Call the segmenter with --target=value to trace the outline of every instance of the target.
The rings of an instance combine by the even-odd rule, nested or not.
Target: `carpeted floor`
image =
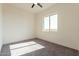
[[[31,40],[25,40],[20,42],[12,43],[11,44],[3,45],[2,49],[1,54],[0,54],[1,56],[12,56],[13,53],[15,52],[16,55],[16,52],[14,50],[12,50],[13,52],[11,53],[11,49],[10,48],[11,45],[16,45],[16,44],[24,43],[25,42],[27,43],[27,42],[34,42],[37,43],[37,45],[43,46],[44,48],[41,48],[39,49],[39,47],[36,47],[35,45],[30,46],[29,49],[28,49],[28,47],[25,46],[25,47],[20,47],[20,48],[17,48],[20,49],[20,50],[17,51],[20,51],[19,53],[22,52],[23,54],[20,55],[20,56],[77,56],[78,54],[77,53],[79,52],[78,51],[70,48],[64,47],[59,45],[42,40],[41,39],[31,39]],[[21,51],[21,49],[23,50],[22,48],[26,48],[24,50],[26,49],[28,53],[26,53],[26,51]],[[33,51],[32,51],[32,48],[33,48]],[[30,51],[29,53],[28,50]],[[36,47],[35,49],[34,47]],[[31,48],[31,50],[29,50]],[[14,49],[17,50],[17,49]],[[22,46],[22,44],[21,45]],[[32,47],[32,46],[34,46]],[[32,43],[31,43],[32,44]],[[21,48],[21,49],[20,49]],[[28,49],[28,50],[27,50]],[[24,52],[24,53],[23,52]]]

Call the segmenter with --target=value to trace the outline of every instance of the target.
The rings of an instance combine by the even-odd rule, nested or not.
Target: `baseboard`
[[[27,39],[26,41],[26,39],[14,42],[3,44],[4,45],[9,45],[18,43],[28,41],[32,39],[34,39],[36,38],[31,38],[31,39]]]
[[[57,45],[70,49],[74,50],[79,52],[79,50],[72,48],[65,46],[55,43],[51,42],[47,40],[36,37],[37,38],[34,38],[26,40],[26,39],[21,41],[9,43],[8,44],[4,44],[2,45],[7,45],[14,44],[27,41],[34,39],[38,39],[43,40],[47,42],[52,43],[56,45]]]
[[[47,42],[55,44],[66,48],[74,50],[79,52],[79,50],[69,47],[62,45],[55,43],[52,42],[44,39],[39,38],[35,38],[38,39],[43,40]]]

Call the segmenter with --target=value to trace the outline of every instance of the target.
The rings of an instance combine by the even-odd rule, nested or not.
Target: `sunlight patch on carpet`
[[[19,44],[10,45],[11,56],[18,56],[29,53],[36,51],[40,49],[46,48],[45,47],[33,41],[29,41],[31,42],[17,43]]]

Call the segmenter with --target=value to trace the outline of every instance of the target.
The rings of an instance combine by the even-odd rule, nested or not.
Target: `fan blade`
[[[33,8],[35,6],[34,2],[31,8]]]
[[[42,8],[43,6],[39,3],[36,4]]]

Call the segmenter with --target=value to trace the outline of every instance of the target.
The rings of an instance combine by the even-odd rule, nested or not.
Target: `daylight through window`
[[[58,17],[56,13],[55,15],[51,15],[51,16],[44,17],[43,24],[43,31],[57,31],[57,19]]]

